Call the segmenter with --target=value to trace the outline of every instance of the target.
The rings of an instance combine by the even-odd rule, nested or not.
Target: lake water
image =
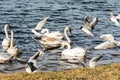
[[[43,26],[43,28],[47,28],[51,30],[52,31],[61,31],[61,33],[63,33],[65,26],[69,24],[71,26],[72,30],[72,34],[69,35],[73,43],[72,47],[79,46],[86,48],[86,47],[90,49],[90,53],[88,54],[87,55],[87,61],[88,61],[93,57],[97,55],[103,55],[102,59],[99,61],[99,65],[106,64],[116,63],[120,63],[120,47],[117,47],[113,49],[101,50],[94,50],[95,46],[102,42],[99,38],[99,36],[103,34],[108,33],[112,34],[117,40],[120,40],[120,27],[116,27],[113,22],[112,22],[108,20],[110,11],[113,11],[116,15],[120,14],[120,1],[118,0],[18,0],[0,0],[0,36],[1,34],[0,41],[0,45],[5,35],[4,34],[4,27],[5,23],[9,23],[10,25],[10,29],[13,29],[15,34],[15,43],[19,48],[22,53],[21,58],[25,59],[26,60],[30,58],[39,48],[40,50],[40,45],[31,38],[32,33],[29,30],[30,27],[35,27],[39,21],[48,16],[50,16],[50,18],[47,23]],[[55,50],[49,51],[45,53],[44,58],[43,57],[39,57],[37,61],[37,65],[39,70],[44,71],[59,71],[67,69],[75,68],[80,67],[80,65],[76,63],[72,63],[67,61],[61,60],[61,54],[62,50],[58,49],[60,50]],[[93,19],[94,17],[98,17],[99,21],[93,33],[96,36],[90,39],[86,38],[86,37],[85,33],[79,29],[82,24],[83,26],[83,23],[85,16],[90,16],[90,19]],[[24,70],[25,65],[22,65],[16,61],[12,61],[14,62],[11,64],[0,64],[0,70],[1,72],[10,73],[19,72]]]

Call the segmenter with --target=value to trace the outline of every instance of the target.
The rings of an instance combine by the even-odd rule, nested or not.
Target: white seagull
[[[94,36],[91,31],[94,29],[98,21],[98,18],[96,17],[93,19],[91,23],[90,24],[90,20],[88,16],[87,16],[84,21],[84,25],[83,26],[82,25],[80,29],[84,31],[86,33],[87,33],[88,38],[90,36],[94,37],[92,36]]]
[[[50,16],[47,17],[43,19],[43,20],[39,22],[35,28],[32,28],[30,29],[32,33],[33,33],[37,36],[41,36],[42,35],[35,30],[41,30],[43,26],[47,21],[50,17]]]

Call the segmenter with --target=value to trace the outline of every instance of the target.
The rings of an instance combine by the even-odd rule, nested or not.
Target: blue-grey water
[[[14,30],[15,35],[15,43],[19,48],[22,53],[21,58],[25,59],[26,60],[30,58],[39,48],[40,50],[40,45],[31,38],[31,35],[33,35],[29,30],[30,27],[34,28],[37,24],[39,21],[48,16],[50,16],[50,18],[47,23],[43,26],[43,28],[47,28],[51,30],[52,31],[61,31],[62,34],[66,25],[70,25],[72,29],[72,34],[69,35],[73,43],[72,47],[79,46],[85,48],[89,48],[90,50],[89,54],[87,54],[87,61],[88,61],[93,57],[97,55],[103,55],[102,59],[99,61],[99,65],[106,64],[116,63],[120,63],[120,47],[117,47],[113,49],[101,50],[94,50],[95,46],[102,42],[99,38],[99,36],[103,34],[108,33],[112,34],[117,40],[120,40],[120,27],[114,26],[116,25],[112,22],[108,20],[110,12],[113,11],[115,15],[116,15],[120,14],[120,0],[18,0],[0,0],[0,45],[5,35],[4,32],[4,25],[7,23],[11,24],[10,25],[10,29]],[[44,59],[43,57],[39,57],[37,61],[37,66],[39,70],[44,71],[56,71],[80,67],[80,65],[75,63],[72,63],[67,61],[61,60],[61,54],[62,50],[56,50],[49,51],[44,54]],[[98,17],[99,21],[97,25],[95,30],[93,31],[94,37],[89,39],[87,38],[86,37],[85,33],[79,29],[82,24],[83,26],[83,23],[85,16],[89,16],[91,20],[95,17]],[[0,64],[0,70],[1,72],[10,73],[16,72],[25,71],[24,67],[27,65],[22,65],[18,62],[17,61],[13,61],[13,63],[7,64]],[[10,32],[10,30],[9,29],[9,34]]]

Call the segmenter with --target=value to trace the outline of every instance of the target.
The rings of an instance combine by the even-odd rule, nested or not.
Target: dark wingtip
[[[82,29],[84,27],[82,26],[79,28]]]

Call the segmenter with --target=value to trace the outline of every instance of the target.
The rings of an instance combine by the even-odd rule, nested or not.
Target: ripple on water
[[[101,50],[94,50],[95,46],[102,42],[99,38],[100,35],[107,33],[113,34],[116,39],[120,41],[120,36],[119,34],[120,28],[115,26],[115,24],[110,21],[108,21],[109,16],[109,12],[112,11],[116,14],[115,15],[119,14],[120,12],[119,4],[115,2],[120,1],[118,0],[68,0],[52,0],[54,1],[48,0],[32,0],[34,1],[27,0],[23,0],[19,1],[15,0],[8,0],[10,1],[4,0],[0,0],[0,32],[1,36],[0,39],[0,43],[1,43],[4,37],[4,27],[5,23],[10,23],[10,29],[15,29],[14,30],[15,34],[15,44],[19,47],[21,52],[22,52],[21,58],[27,60],[33,55],[40,49],[40,45],[31,38],[32,34],[28,31],[30,27],[34,28],[37,24],[39,21],[48,16],[50,16],[50,18],[47,23],[43,26],[43,28],[47,28],[51,30],[52,31],[58,31],[58,29],[62,33],[64,32],[64,28],[66,25],[70,25],[73,30],[72,29],[72,34],[68,34],[73,42],[72,48],[73,47],[79,46],[85,48],[89,48],[90,52],[87,55],[87,66],[89,61],[92,57],[93,57],[97,55],[103,55],[102,59],[101,59],[97,65],[102,64],[119,63],[120,61],[120,52],[119,47],[113,49]],[[56,71],[80,67],[79,60],[78,62],[73,59],[74,60],[66,59],[62,59],[61,53],[63,49],[58,49],[56,50],[52,50],[45,52],[44,56],[39,57],[37,60],[37,64],[38,68],[42,71]],[[96,16],[97,16],[99,21],[97,25],[95,30],[93,32],[95,36],[94,38],[87,39],[85,33],[79,29],[84,23],[83,24],[84,18],[88,15],[92,19]],[[8,73],[12,73],[22,71],[24,71],[24,67],[27,66],[21,64],[16,61],[12,61],[14,62],[10,64],[0,64],[0,72]],[[9,37],[10,35],[10,30],[9,31]]]

